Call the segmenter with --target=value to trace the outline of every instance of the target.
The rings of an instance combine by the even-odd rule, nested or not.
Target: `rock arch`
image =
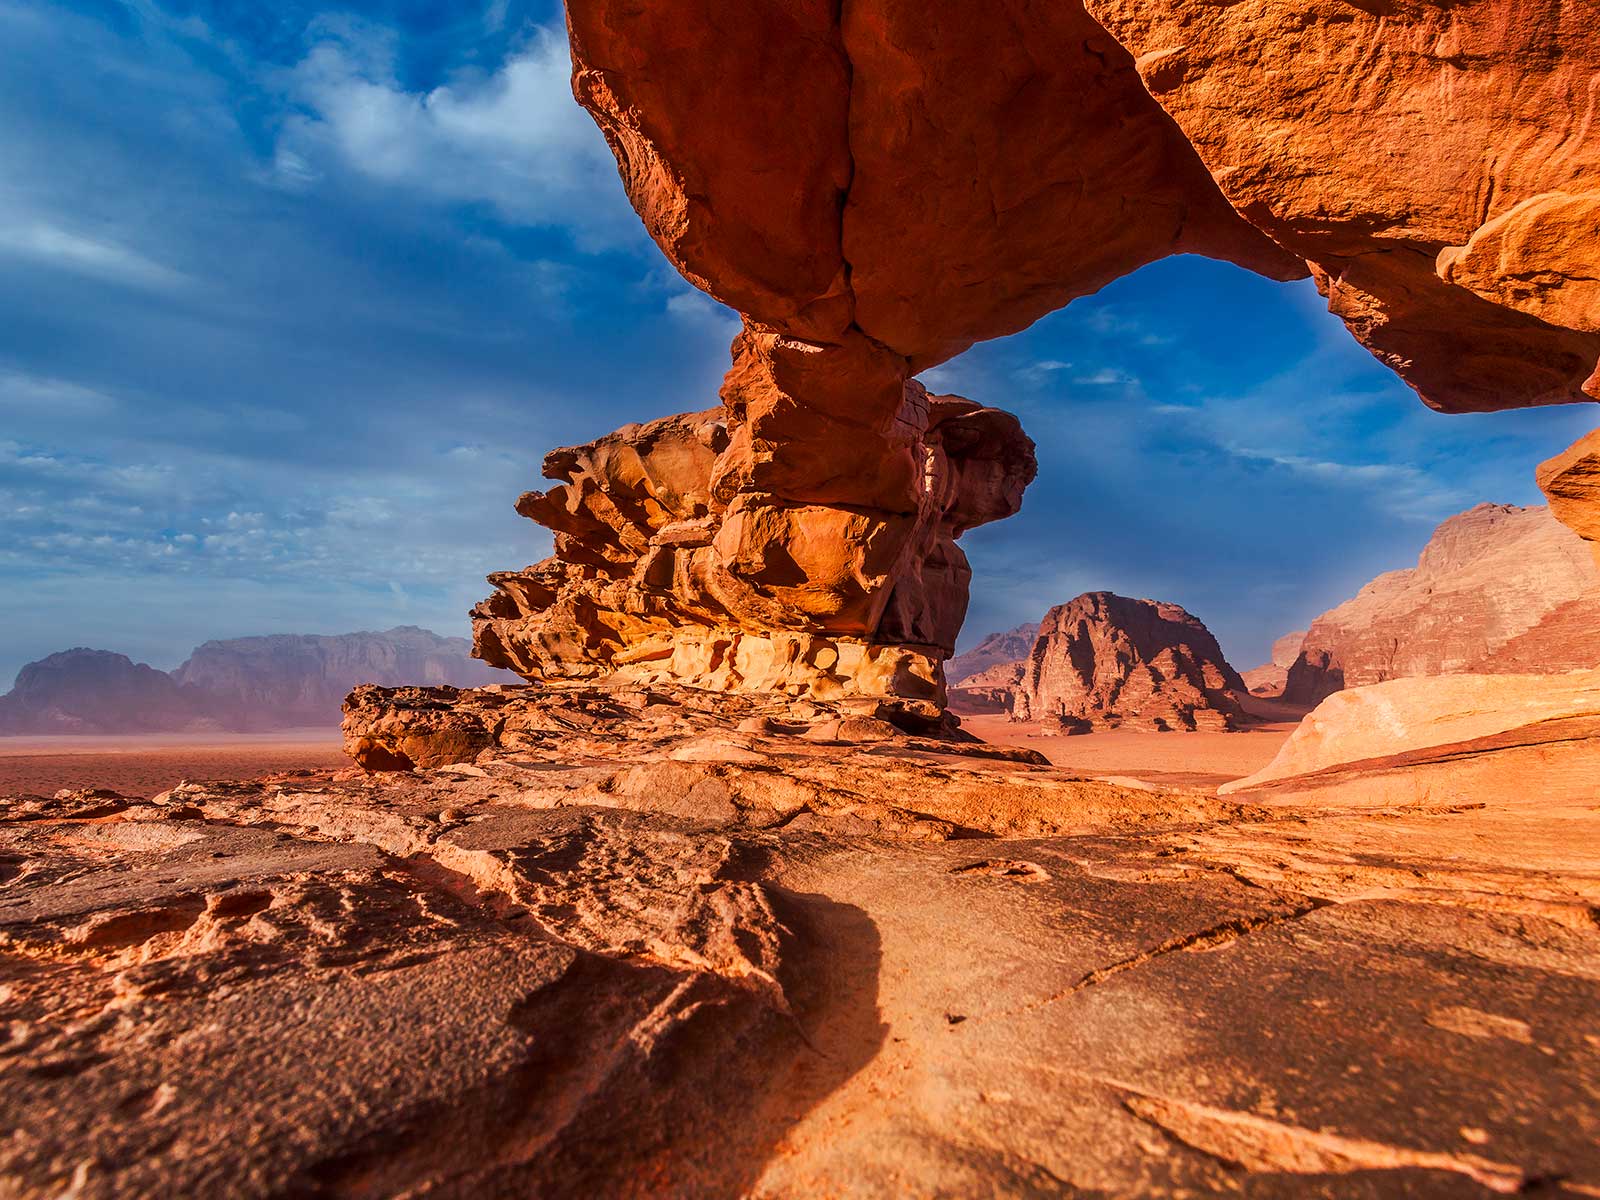
[[[1231,3],[999,0],[980,6],[945,0],[571,0],[574,91],[609,140],[630,198],[658,245],[689,281],[743,314],[719,410],[629,428],[546,460],[561,487],[524,497],[518,509],[557,531],[555,558],[493,579],[497,592],[474,613],[480,655],[528,674],[658,674],[724,688],[784,688],[893,697],[914,711],[935,713],[944,700],[940,668],[964,615],[968,570],[955,541],[967,527],[1012,514],[1035,470],[1031,444],[1012,417],[957,397],[932,397],[911,377],[981,340],[1012,332],[1152,260],[1187,251],[1227,260],[1281,280],[1310,276],[1352,334],[1440,411],[1465,412],[1600,399],[1600,59],[1579,7],[1542,0],[1235,0]]]

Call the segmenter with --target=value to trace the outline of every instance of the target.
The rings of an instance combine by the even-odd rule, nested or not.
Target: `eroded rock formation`
[[[870,405],[855,411],[851,374],[842,375],[826,443],[812,441],[814,411],[799,406],[786,389],[790,372],[805,370],[813,351],[798,343],[745,336],[724,392],[726,407],[625,428],[587,445],[555,451],[545,461],[545,473],[561,485],[522,496],[517,510],[555,530],[555,556],[525,570],[491,576],[497,592],[473,613],[477,654],[532,678],[590,678],[607,673],[639,681],[672,680],[715,689],[898,697],[907,713],[937,720],[945,696],[940,664],[951,652],[965,614],[970,568],[955,541],[969,528],[1013,514],[1036,470],[1032,444],[1011,415],[956,397],[931,395],[895,369],[883,372],[880,391],[899,400],[877,420]]]
[[[1600,576],[1583,543],[1544,508],[1482,504],[1439,525],[1414,568],[1382,574],[1350,600],[1315,619],[1289,672],[1284,698],[1297,704],[1315,704],[1338,690],[1400,678],[1472,672],[1560,671],[1599,666]],[[1590,634],[1573,638],[1573,628]]]
[[[1228,259],[1283,279],[1311,273],[1349,329],[1435,406],[1451,412],[1599,397],[1600,321],[1592,263],[1600,219],[1600,152],[1585,123],[1596,59],[1585,16],[1574,8],[1496,0],[1372,7],[1323,0],[1291,10],[1270,1],[1204,7],[1105,0],[1042,7],[1011,0],[983,7],[868,0],[848,5],[597,0],[570,7],[575,92],[612,143],[631,199],[665,253],[692,282],[744,313],[756,338],[783,336],[862,360],[864,343],[921,371],[981,339],[1011,332],[1151,260],[1184,250]],[[789,394],[810,407],[813,383],[797,375]],[[854,390],[869,394],[873,370],[862,370]]]
[[[1490,0],[1374,7],[1324,0],[1290,11],[1270,0],[1203,7],[1092,0],[1043,7],[1012,0],[982,7],[869,0],[857,3],[591,0],[569,7],[575,93],[612,144],[629,197],[662,250],[688,280],[744,315],[727,380],[712,482],[694,481],[714,531],[679,513],[658,528],[572,498],[528,503],[537,518],[609,527],[624,553],[582,562],[575,527],[557,557],[597,576],[546,566],[499,580],[503,592],[480,616],[482,651],[524,672],[577,673],[601,665],[740,687],[740,681],[897,691],[934,703],[965,566],[934,527],[921,455],[941,437],[910,377],[981,340],[1011,332],[1151,261],[1181,251],[1212,255],[1283,280],[1311,275],[1353,334],[1439,410],[1479,411],[1600,397],[1600,312],[1591,259],[1600,229],[1600,140],[1585,135],[1596,59],[1584,18],[1573,9]],[[609,478],[579,453],[556,472]],[[661,583],[671,559],[699,578]]]
[[[953,686],[996,667],[1003,667],[1019,663],[1026,659],[1037,637],[1038,624],[1030,622],[1010,630],[987,635],[972,649],[949,660],[946,665],[947,682]]]
[[[1178,605],[1089,592],[1047,612],[1017,686],[1013,710],[1016,719],[1046,722],[1071,733],[1112,727],[1159,731],[1236,729],[1247,719],[1236,697],[1247,692],[1241,677],[1226,661],[1217,642],[1201,622]]]
[[[1536,475],[1540,487],[1549,500],[1552,515],[1591,544],[1597,566],[1600,567],[1600,429],[1596,429],[1560,454],[1540,465]]]

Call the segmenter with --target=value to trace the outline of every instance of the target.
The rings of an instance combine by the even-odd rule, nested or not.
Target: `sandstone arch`
[[[555,559],[496,579],[497,593],[474,613],[480,654],[528,674],[657,673],[720,687],[781,687],[899,697],[930,714],[943,702],[940,669],[964,614],[967,568],[954,541],[966,527],[1013,513],[1034,470],[1031,445],[1011,417],[955,397],[931,397],[910,377],[983,339],[1004,335],[1150,261],[1184,251],[1225,259],[1282,280],[1310,275],[1349,330],[1437,410],[1463,412],[1600,399],[1600,131],[1600,60],[1579,7],[1540,0],[1311,0],[1186,4],[1140,0],[998,0],[980,7],[951,0],[573,0],[569,7],[575,93],[611,142],[628,194],[662,251],[691,282],[744,315],[718,412],[654,422],[551,457],[561,487],[525,498],[521,510],[558,531]]]

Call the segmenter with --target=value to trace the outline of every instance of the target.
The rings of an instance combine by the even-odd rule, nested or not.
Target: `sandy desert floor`
[[[153,796],[185,780],[241,780],[297,769],[326,769],[348,766],[338,727],[280,731],[268,734],[100,736],[0,737],[0,794],[27,793],[49,796],[64,788],[106,787],[128,795]]]
[[[1211,788],[1258,771],[1270,762],[1307,710],[1252,697],[1247,706],[1263,723],[1235,733],[1157,733],[1119,730],[1075,735],[1045,734],[1037,723],[1017,723],[1002,715],[962,716],[962,728],[989,742],[1038,750],[1056,767],[1097,777],[1130,778],[1166,787]]]

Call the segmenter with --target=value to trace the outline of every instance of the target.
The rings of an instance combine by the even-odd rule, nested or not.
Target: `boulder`
[[[1551,516],[1549,509],[1483,504],[1441,523],[1424,549],[1415,568],[1386,573],[1365,586],[1357,596],[1317,618],[1306,635],[1301,653],[1289,670],[1284,700],[1313,705],[1336,691],[1398,678],[1508,669],[1547,671],[1600,665],[1600,659],[1582,661],[1584,641],[1573,642],[1560,623],[1541,628],[1571,601],[1587,606],[1600,601],[1600,575],[1580,539]],[[1516,639],[1514,656],[1496,667],[1496,653]]]
[[[1549,500],[1551,514],[1591,545],[1597,566],[1600,566],[1600,428],[1585,436],[1564,452],[1541,464],[1536,473],[1538,484]]]
[[[1089,592],[1047,612],[1017,688],[1013,715],[1018,719],[1046,722],[1071,732],[1122,727],[1158,731],[1235,730],[1248,720],[1236,697],[1246,692],[1242,678],[1226,661],[1216,640],[1199,620],[1178,605]]]
[[[1342,691],[1327,698],[1304,719],[1268,766],[1249,777],[1224,785],[1220,790],[1227,794],[1366,760],[1378,760],[1412,751],[1469,743],[1517,729],[1577,719],[1600,719],[1600,669],[1559,674],[1501,675],[1470,674],[1402,679]]]

